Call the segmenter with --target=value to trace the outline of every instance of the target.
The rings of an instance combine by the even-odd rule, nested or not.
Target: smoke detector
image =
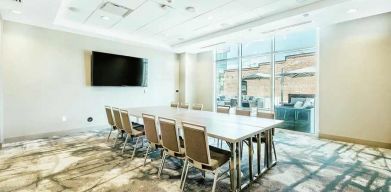
[[[106,2],[100,7],[100,11],[101,10],[108,13],[119,16],[124,17],[125,17],[130,14],[133,10],[130,9],[121,5],[115,4],[111,2]]]

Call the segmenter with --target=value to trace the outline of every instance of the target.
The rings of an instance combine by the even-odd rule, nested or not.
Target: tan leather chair
[[[203,104],[194,104],[192,107],[193,110],[198,110],[202,111],[203,109]]]
[[[111,135],[112,131],[117,129],[115,125],[112,109],[110,106],[105,106],[105,110],[107,118],[108,123],[111,127],[110,132],[107,138],[107,142],[108,141]]]
[[[170,105],[171,107],[178,108],[179,104],[178,102],[172,102]]]
[[[181,103],[179,107],[179,108],[188,109],[189,109],[189,104],[187,103]]]
[[[262,118],[270,119],[274,119],[275,118],[275,114],[271,112],[257,112],[257,117]],[[277,157],[276,153],[274,140],[273,139],[272,144],[275,159],[277,162]],[[265,139],[266,141],[264,134],[261,134],[261,142],[264,143],[265,143]],[[275,130],[276,129],[272,128],[272,134],[274,137]],[[257,142],[257,140],[254,136],[253,141],[253,142]]]
[[[224,113],[229,114],[230,110],[230,106],[217,106],[216,111],[218,113]],[[217,146],[221,146],[219,147],[222,148],[223,142],[222,140],[218,139],[217,140]]]
[[[142,115],[144,124],[145,135],[147,140],[148,140],[148,146],[147,150],[145,154],[144,162],[144,166],[145,166],[147,158],[151,149],[154,150],[163,148],[162,147],[161,142],[158,131],[156,125],[156,120],[155,116],[143,113]]]
[[[112,109],[113,113],[114,120],[114,124],[118,131],[118,133],[114,142],[113,147],[115,148],[119,135],[124,132],[122,126],[122,121],[120,113],[120,109],[118,108],[113,107]]]
[[[178,129],[176,125],[176,121],[172,119],[170,119],[159,117],[159,122],[161,134],[161,142],[164,150],[163,152],[163,156],[158,174],[159,179],[164,167],[165,161],[168,155],[169,156],[176,157],[176,158],[183,159],[184,161],[185,155],[185,151],[184,146],[183,139],[180,138],[178,133]]]
[[[137,146],[141,138],[141,143],[143,142],[142,140],[145,134],[144,129],[145,128],[141,125],[137,125],[131,122],[129,116],[128,111],[124,110],[120,110],[120,113],[122,121],[122,128],[125,132],[127,134],[126,137],[122,151],[122,153],[123,153],[127,143],[129,136],[132,138],[136,138],[136,142],[133,148],[132,156],[131,159],[133,159],[135,154],[136,149],[137,151]]]
[[[186,152],[186,160],[185,164],[186,168],[183,178],[183,183],[181,186],[182,191],[184,190],[186,178],[188,173],[189,167],[191,166],[204,171],[210,172],[214,174],[214,180],[212,190],[214,192],[216,187],[216,184],[218,180],[218,176],[220,172],[220,167],[229,161],[231,155],[230,151],[228,151],[208,145],[208,140],[206,127],[204,126],[192,124],[190,123],[182,122],[183,131],[184,135],[184,140]]]
[[[240,109],[236,109],[236,115],[246,116],[250,116],[251,114],[251,110]]]
[[[225,113],[229,114],[230,108],[229,106],[218,106],[216,110],[217,113]]]

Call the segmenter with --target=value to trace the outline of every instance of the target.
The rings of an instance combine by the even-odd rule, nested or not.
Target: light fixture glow
[[[19,14],[17,15],[22,14],[22,12],[18,10],[12,10],[11,12],[15,14]]]
[[[110,20],[110,18],[106,16],[101,16],[101,19],[106,20]]]
[[[350,9],[346,12],[350,14],[357,12],[357,9]]]
[[[209,16],[208,19],[208,20],[212,20],[213,18],[213,16]]]

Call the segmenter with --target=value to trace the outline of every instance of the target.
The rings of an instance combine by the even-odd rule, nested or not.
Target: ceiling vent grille
[[[105,2],[100,8],[100,10],[104,11],[111,14],[123,17],[125,17],[131,13],[132,11],[132,10],[126,7],[116,4],[115,4],[111,2]]]

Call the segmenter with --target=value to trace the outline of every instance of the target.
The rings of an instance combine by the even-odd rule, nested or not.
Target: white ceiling
[[[391,11],[391,0],[22,0],[21,4],[14,0],[0,0],[0,12],[4,20],[19,22],[59,30],[108,39],[154,47],[180,52],[186,51],[195,52],[210,48],[215,44],[226,42],[257,38],[277,32],[306,27],[317,27],[383,13]],[[130,14],[123,17],[100,9],[108,1],[131,10]],[[194,11],[187,11],[186,7],[194,7]],[[358,10],[353,13],[346,13],[351,9]],[[15,10],[21,12],[21,14],[15,14]]]

